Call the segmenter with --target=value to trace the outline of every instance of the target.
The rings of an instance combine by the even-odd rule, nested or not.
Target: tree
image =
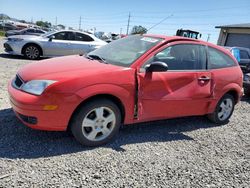
[[[138,26],[134,26],[132,29],[131,34],[143,34],[147,33],[147,29],[144,27],[140,25]]]
[[[37,25],[41,27],[48,28],[52,27],[51,26],[51,23],[46,21],[45,22],[41,21],[37,21],[36,24]]]

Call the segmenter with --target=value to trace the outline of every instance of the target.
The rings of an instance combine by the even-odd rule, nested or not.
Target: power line
[[[168,16],[159,22],[155,24],[148,29],[146,30],[148,31],[160,24],[166,20],[173,16],[174,15],[169,15],[171,16]]]
[[[248,5],[235,7],[226,7],[216,8],[210,9],[196,10],[198,9],[192,10],[187,10],[173,11],[172,14],[174,14],[179,13],[177,14],[184,13],[188,13],[205,12],[214,11],[221,10],[219,11],[224,10],[236,9],[241,8],[246,8],[246,9],[250,7],[249,4]],[[166,14],[168,13],[166,12],[162,12],[156,11],[158,12],[151,11],[153,12],[147,11],[137,11],[138,14],[150,14],[148,13],[153,14]],[[168,12],[169,15],[171,13],[169,12]]]

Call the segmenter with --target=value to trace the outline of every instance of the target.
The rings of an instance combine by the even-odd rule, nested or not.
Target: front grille
[[[9,52],[14,50],[10,47],[10,45],[6,43],[5,43],[4,42],[4,47],[6,52]]]
[[[20,88],[23,84],[24,83],[22,79],[18,76],[20,75],[16,75],[15,79],[14,80],[14,85],[16,88]]]

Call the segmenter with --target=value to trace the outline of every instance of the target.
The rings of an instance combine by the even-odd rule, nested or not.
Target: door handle
[[[197,79],[200,81],[207,81],[211,80],[211,78],[206,76],[202,76]]]

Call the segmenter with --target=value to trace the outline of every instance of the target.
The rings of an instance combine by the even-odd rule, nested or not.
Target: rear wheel
[[[24,52],[25,57],[32,60],[39,59],[41,54],[41,52],[38,46],[34,45],[29,45],[25,47]]]
[[[227,123],[232,114],[234,110],[235,102],[235,100],[233,96],[229,94],[225,94],[220,100],[217,105],[215,111],[211,114],[208,115],[208,118],[213,122],[219,124],[223,124]]]
[[[116,104],[115,105],[112,101],[100,99],[98,100],[92,101],[85,104],[82,107],[75,115],[72,122],[71,126],[71,130],[75,138],[82,144],[88,146],[96,146],[104,144],[108,142],[118,133],[121,122],[121,114],[119,109]]]

